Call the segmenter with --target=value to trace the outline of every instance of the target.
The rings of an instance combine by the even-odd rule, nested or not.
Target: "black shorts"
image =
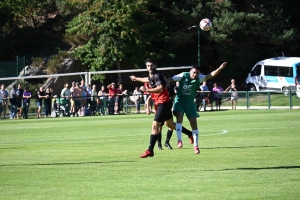
[[[171,112],[172,107],[172,103],[170,100],[169,102],[158,104],[154,119],[154,121],[160,122],[162,123],[167,120],[172,118],[172,110]]]

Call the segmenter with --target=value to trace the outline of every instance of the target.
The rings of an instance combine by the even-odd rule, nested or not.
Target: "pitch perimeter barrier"
[[[288,96],[283,95],[281,92],[271,91],[258,92],[252,91],[238,91],[237,109],[300,109],[300,100],[296,93],[298,91],[290,91]],[[82,112],[77,114],[78,116],[99,115],[114,115],[113,111],[109,111],[110,107],[114,108],[115,104],[111,105],[111,102],[109,98],[104,98],[97,96],[98,100],[96,104],[88,100],[89,97],[84,97],[85,103],[80,105],[81,108],[84,104],[85,109],[90,109],[91,112],[88,115]],[[54,96],[51,100],[51,117],[64,117],[69,117],[71,113],[70,108],[71,104],[71,100],[67,98],[59,97]],[[127,114],[134,113],[135,107],[133,95],[123,95],[118,97],[118,104],[119,114]],[[231,109],[231,92],[227,92],[225,93],[220,93],[222,102],[221,106],[221,110]],[[36,97],[32,96],[28,109],[28,114],[30,118],[35,118],[37,114]],[[213,93],[209,92],[209,96],[207,100],[207,110],[209,111],[216,110],[214,103]],[[6,113],[6,118],[9,118],[9,114],[11,106],[8,100],[3,100],[7,102]],[[22,114],[24,111],[24,106],[22,102],[18,108],[20,112],[20,116],[22,119]],[[202,101],[202,97],[197,97],[195,100],[195,103],[198,107]],[[45,105],[43,102],[41,114],[45,118]],[[141,106],[145,105],[144,104],[143,100],[141,100]],[[69,110],[65,107],[69,105]],[[1,117],[3,119],[3,111]],[[18,99],[22,101],[23,103],[22,99]],[[143,111],[143,108],[140,109]],[[102,109],[103,113],[100,109]]]

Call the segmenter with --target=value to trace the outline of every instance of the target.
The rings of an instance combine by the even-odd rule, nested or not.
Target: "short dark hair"
[[[156,65],[156,61],[155,60],[151,58],[147,58],[145,61],[145,65],[147,62],[154,63],[152,64]]]
[[[191,69],[195,69],[200,71],[200,67],[197,65],[193,65]]]

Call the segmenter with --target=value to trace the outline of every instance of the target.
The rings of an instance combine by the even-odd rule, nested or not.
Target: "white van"
[[[300,57],[275,57],[277,58],[272,58],[260,61],[261,62],[256,63],[248,75],[246,82],[247,89],[250,91],[264,91],[277,90],[282,92],[287,95],[289,90],[296,90],[295,81],[295,77],[297,76],[297,72],[300,72]]]

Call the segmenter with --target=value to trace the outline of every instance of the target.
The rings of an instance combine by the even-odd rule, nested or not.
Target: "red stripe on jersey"
[[[164,91],[160,93],[151,93],[151,97],[156,105],[161,103],[165,103],[170,101],[170,99],[169,94],[167,89],[164,89]]]

